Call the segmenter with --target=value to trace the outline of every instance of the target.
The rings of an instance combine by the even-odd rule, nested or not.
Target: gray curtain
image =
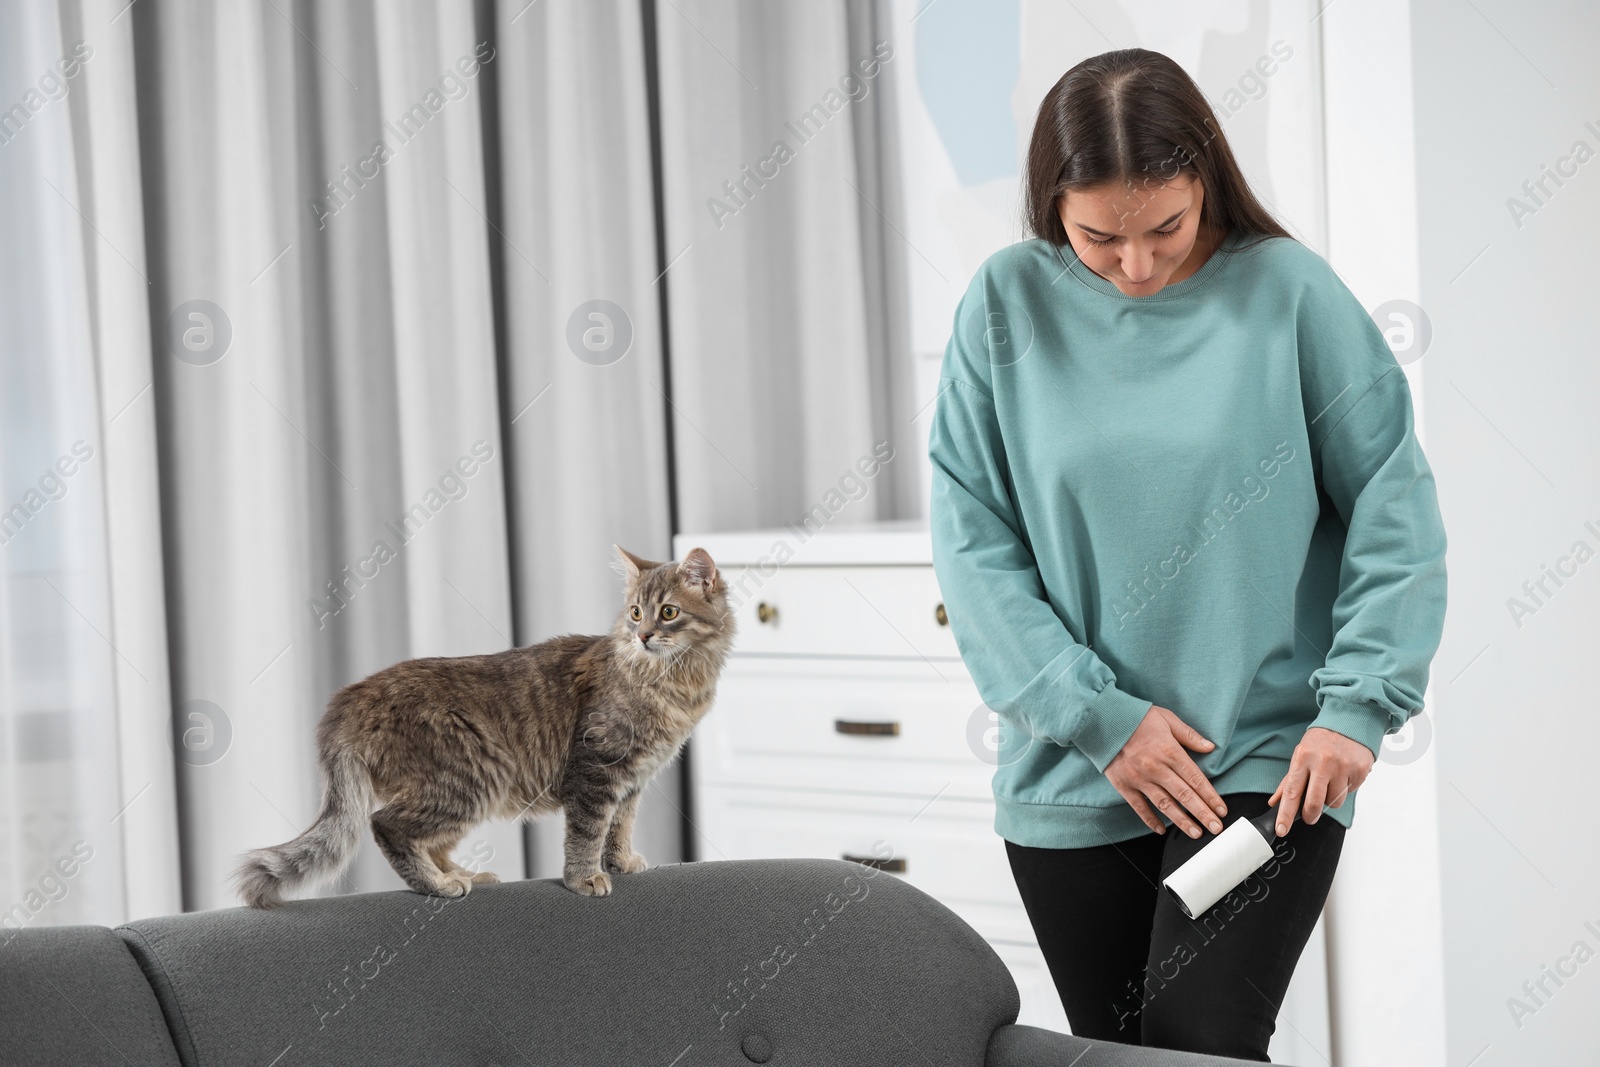
[[[680,522],[689,531],[797,523],[880,441],[888,442],[897,458],[871,483],[871,493],[827,520],[845,522],[911,517],[919,511],[914,453],[925,444],[912,429],[910,372],[897,163],[892,147],[894,43],[887,40],[887,12],[875,3],[744,3],[737,0],[676,1],[660,8],[661,84],[667,235]]]
[[[79,632],[70,648],[100,672],[74,732],[115,738],[74,750],[67,765],[100,807],[139,797],[105,832],[120,878],[83,922],[176,909],[234,904],[226,879],[241,850],[286,839],[312,819],[320,796],[311,737],[325,701],[339,687],[404,657],[482,652],[610,626],[620,603],[610,544],[665,560],[674,526],[693,532],[796,520],[882,439],[903,456],[839,522],[915,514],[904,352],[887,77],[836,111],[771,184],[720,231],[708,228],[705,200],[874,49],[879,13],[868,3],[758,5],[430,0],[372,3],[33,0],[27,49],[4,69],[27,72],[85,40],[94,47],[63,106],[33,118],[1,168],[7,214],[41,219],[26,240],[46,245],[53,225],[76,252],[28,291],[29,256],[7,256],[3,288],[86,326],[55,343],[80,371],[28,385],[34,394],[89,401],[78,421],[105,458],[83,494],[94,506],[40,514],[88,537],[65,551],[100,564],[82,595],[104,640]],[[533,829],[490,823],[467,842],[503,877],[558,873],[559,818]],[[684,858],[680,767],[664,772],[641,811],[640,849],[656,863]],[[0,451],[8,492],[53,445],[11,446],[49,434],[32,422]],[[337,892],[399,886],[370,841]],[[32,341],[8,330],[3,381],[18,380]],[[0,818],[13,831],[44,816],[12,793]],[[5,736],[34,728],[8,695]],[[761,78],[758,90],[715,58],[719,49]],[[659,57],[660,98],[652,108],[650,55]],[[53,166],[64,176],[59,195],[38,179]],[[19,638],[0,630],[1,654],[19,655]],[[12,581],[1,617],[22,614]],[[26,745],[0,752],[16,768]]]
[[[231,903],[225,879],[240,849],[293,837],[315,814],[320,787],[312,755],[315,720],[337,687],[405,657],[493,652],[512,643],[505,491],[479,111],[486,71],[472,8],[459,4],[141,3],[132,9],[152,321],[173,699],[208,701],[229,724],[228,752],[179,760],[186,903],[195,908]],[[232,333],[227,349],[189,362],[175,355],[198,300]],[[477,835],[495,850],[489,868],[513,877],[524,869],[520,831],[502,825]],[[344,889],[400,886],[370,840]]]
[[[620,584],[610,565],[612,543],[650,559],[670,559],[670,483],[649,116],[642,7],[637,3],[506,3],[496,7],[499,59],[499,169],[503,218],[505,405],[510,430],[511,520],[519,644],[566,632],[601,632],[611,626],[620,607]],[[661,771],[639,810],[635,844],[652,863],[681,859],[680,768]],[[554,876],[561,868],[562,819],[558,814],[534,827],[533,870]]]

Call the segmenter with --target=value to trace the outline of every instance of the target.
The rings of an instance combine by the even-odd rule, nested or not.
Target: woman
[[[957,644],[983,698],[1004,726],[993,791],[1014,877],[1075,1035],[1263,1060],[1288,983],[1328,894],[1356,797],[1388,734],[1419,710],[1446,608],[1445,539],[1431,470],[1415,438],[1408,382],[1378,328],[1324,260],[1288,235],[1251,194],[1205,99],[1181,68],[1161,54],[1135,48],[1093,57],[1069,71],[1042,101],[1027,157],[1027,218],[1036,237],[1005,248],[985,261],[959,303],[928,439],[933,470],[931,521],[935,565]],[[1277,808],[1274,860],[1195,921],[1187,920],[1159,883],[1231,821]]]

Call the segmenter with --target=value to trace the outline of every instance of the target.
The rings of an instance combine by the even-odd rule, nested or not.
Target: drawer
[[[723,572],[735,608],[739,631],[734,648],[735,655],[840,655],[959,661],[959,653],[949,626],[939,622],[942,599],[932,565],[823,567],[791,564],[764,575],[759,567],[728,567]]]
[[[902,878],[942,902],[987,939],[1031,945],[1034,936],[1013,881],[1003,841],[993,830],[993,803],[941,797],[930,804],[926,799],[882,797],[839,793],[804,793],[775,789],[704,786],[696,790],[694,819],[699,835],[700,855],[706,859],[877,856],[905,862]]]
[[[960,663],[825,661],[776,658],[729,664],[719,682],[715,706],[694,734],[694,774],[706,783],[898,794],[928,799],[937,794],[991,801],[992,757],[984,744],[990,724],[989,713]]]

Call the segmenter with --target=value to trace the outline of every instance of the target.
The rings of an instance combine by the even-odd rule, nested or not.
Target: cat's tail
[[[243,901],[254,908],[270,908],[282,903],[284,894],[301,887],[319,884],[337,875],[348,865],[367,826],[374,795],[366,767],[352,754],[340,754],[323,758],[324,795],[320,814],[307,830],[286,843],[249,852],[234,873],[234,883]]]

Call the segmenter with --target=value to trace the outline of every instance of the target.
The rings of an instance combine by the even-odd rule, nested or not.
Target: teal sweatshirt
[[[997,833],[1016,844],[1067,849],[1118,841],[1151,832],[1103,774],[1153,704],[1166,707],[1217,745],[1191,757],[1219,793],[1276,790],[1307,727],[1327,727],[1373,750],[1420,710],[1446,607],[1445,540],[1432,471],[1414,435],[1409,384],[1378,327],[1322,257],[1293,239],[1233,232],[1193,275],[1143,298],[1126,296],[1063,248],[1036,238],[1006,247],[985,260],[959,303],[943,361],[928,444],[932,467],[930,522],[935,571],[958,648],[982,698],[1002,725],[993,781]],[[1357,803],[1353,795],[1324,814],[1348,829]]]

